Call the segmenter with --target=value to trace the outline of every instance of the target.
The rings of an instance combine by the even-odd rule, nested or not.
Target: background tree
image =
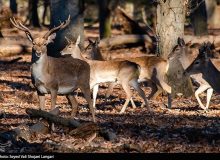
[[[59,24],[67,19],[70,14],[71,18],[71,21],[69,25],[64,29],[58,32],[56,37],[53,44],[52,42],[48,47],[48,53],[53,56],[58,56],[60,55],[59,51],[60,51],[64,48],[67,43],[65,39],[65,36],[72,40],[72,41],[76,41],[76,40],[79,34],[81,36],[81,40],[80,47],[83,48],[84,44],[83,45],[84,39],[84,21],[83,17],[84,5],[84,1],[82,0],[67,0],[63,1],[57,0],[50,0],[51,12],[51,28],[55,26],[58,26]]]
[[[159,2],[158,0],[157,11],[157,24],[156,31],[160,38],[159,48],[160,54],[163,58],[167,59],[167,57],[177,43],[178,36],[179,37],[183,37],[184,33],[185,14],[186,10],[186,1],[180,0],[160,0]],[[191,82],[189,78],[183,76],[183,68],[179,60],[176,59],[170,62],[170,64],[168,74],[168,80],[170,84],[172,87],[172,93],[173,97],[176,93],[182,93],[186,96],[188,96],[192,95],[192,86]]]
[[[99,10],[99,28],[100,38],[104,38],[112,36],[111,35],[111,13],[109,5],[110,5],[111,0],[98,0]]]
[[[30,25],[36,27],[40,27],[40,23],[37,8],[38,10],[38,0],[29,0],[29,5],[28,3],[29,11],[29,15]]]
[[[48,0],[44,0],[43,5],[44,3],[44,9],[42,17],[42,24],[45,25],[45,22],[47,14],[47,10],[48,10],[50,5],[50,1]]]
[[[10,8],[13,14],[17,14],[17,4],[16,0],[10,0]]]
[[[190,16],[192,25],[194,30],[194,34],[197,36],[207,35],[208,34],[207,23],[207,16],[206,5],[205,0],[192,0],[191,3],[191,7],[192,9],[191,14]]]

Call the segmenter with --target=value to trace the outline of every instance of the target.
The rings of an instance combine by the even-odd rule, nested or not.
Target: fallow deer
[[[185,44],[185,42],[182,38],[178,38],[178,44],[174,47],[172,51],[169,55],[168,57],[170,60],[173,59],[177,58],[181,63],[184,69],[186,69],[193,61],[198,55],[199,53],[199,49],[200,45],[198,44],[191,44],[193,45],[189,44],[191,43]],[[212,88],[207,81],[203,78],[201,73],[199,74],[194,74],[190,76],[191,78],[199,84],[199,88],[195,91],[195,96],[198,102],[200,107],[205,110],[207,110],[209,106],[212,94],[213,94],[213,90]],[[207,90],[207,99],[206,106],[203,105],[199,97],[200,94]]]
[[[138,80],[139,82],[143,82],[147,81],[152,90],[149,96],[148,95],[148,99],[152,98],[156,98],[162,91],[162,89],[166,91],[168,94],[168,108],[171,108],[171,88],[165,81],[165,77],[169,67],[169,65],[168,61],[160,57],[159,57],[152,55],[148,55],[144,56],[128,58],[118,59],[116,60],[127,60],[138,64],[141,68],[140,75]],[[96,58],[96,59],[101,61],[105,61],[105,59],[98,59],[98,57],[102,57],[101,52],[96,52],[97,48],[99,48],[97,43],[92,43],[94,44],[89,46],[91,47],[89,51],[92,57]],[[116,83],[111,83],[109,86],[108,91],[106,95],[106,99],[109,96],[112,91],[115,84]]]
[[[142,89],[140,87],[137,81],[140,73],[139,65],[135,63],[127,61],[105,61],[89,60],[84,58],[81,53],[79,46],[80,36],[79,36],[75,44],[73,42],[69,41],[69,46],[68,44],[60,54],[65,55],[69,54],[74,58],[78,58],[85,61],[89,63],[91,69],[90,74],[91,79],[90,80],[90,88],[93,89],[93,107],[95,107],[96,98],[98,90],[99,85],[100,83],[109,82],[116,82],[121,84],[123,89],[125,90],[127,97],[122,109],[121,109],[120,113],[124,112],[130,100],[134,109],[136,106],[133,101],[130,86],[133,87],[144,100],[144,104],[146,105],[148,110],[151,111],[144,93]]]
[[[208,43],[205,43],[200,47],[198,56],[195,59],[191,64],[185,71],[184,74],[186,75],[190,75],[200,73],[202,73],[202,79],[203,77],[216,92],[220,93],[220,62],[219,55],[216,55],[214,51],[213,53],[212,46],[212,45],[209,41]]]
[[[90,88],[89,84],[90,78],[90,67],[88,63],[84,61],[77,59],[65,57],[55,58],[47,55],[47,45],[52,42],[56,36],[56,32],[66,27],[70,22],[70,15],[67,21],[66,19],[66,23],[62,23],[58,26],[51,29],[42,37],[33,38],[31,33],[29,29],[20,22],[17,22],[14,18],[10,19],[12,24],[18,29],[24,31],[27,37],[32,43],[32,57],[31,74],[32,82],[36,89],[38,94],[40,105],[40,109],[44,109],[45,105],[45,94],[51,94],[51,108],[54,109],[56,102],[57,94],[62,94],[66,95],[70,102],[72,107],[72,115],[75,115],[77,108],[77,102],[75,98],[72,94],[75,89],[80,88],[84,95],[89,105],[93,120],[95,123],[95,114],[92,105],[90,94]]]

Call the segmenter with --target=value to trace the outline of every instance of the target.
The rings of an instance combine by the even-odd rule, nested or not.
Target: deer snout
[[[36,56],[39,57],[42,55],[42,51],[35,51]]]

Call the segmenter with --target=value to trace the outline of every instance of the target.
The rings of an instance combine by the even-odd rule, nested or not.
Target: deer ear
[[[183,46],[185,46],[185,42],[182,38],[178,37],[178,41],[177,39],[178,43],[178,45]]]
[[[100,38],[98,37],[95,42],[95,43],[97,46],[100,42]]]
[[[77,47],[80,43],[80,35],[79,35],[76,41],[76,44],[75,44]]]
[[[47,44],[54,42],[53,40],[55,39],[56,35],[56,33],[54,33],[50,35],[47,39]]]
[[[93,44],[93,41],[92,40],[88,38],[89,43],[92,44]]]

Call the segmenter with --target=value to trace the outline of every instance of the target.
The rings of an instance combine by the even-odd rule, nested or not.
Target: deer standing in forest
[[[131,58],[116,59],[119,60],[127,60],[138,64],[141,68],[140,75],[138,80],[139,82],[143,82],[147,81],[149,86],[151,87],[151,92],[149,96],[148,95],[148,99],[155,98],[162,92],[162,88],[164,90],[168,93],[168,108],[171,108],[171,88],[165,81],[165,77],[169,67],[169,65],[168,61],[160,57],[159,57],[152,55],[148,55],[144,56]],[[90,48],[88,46],[88,51],[91,56],[92,57],[101,61],[105,61],[105,59],[99,59],[97,58],[102,57],[101,52],[97,52],[95,51],[99,49],[98,44],[98,43],[91,42],[91,39],[89,44]],[[111,83],[109,86],[106,96],[107,99],[115,86],[115,83]]]
[[[78,58],[85,61],[89,63],[91,69],[90,73],[90,88],[93,89],[93,107],[95,107],[95,105],[98,89],[100,83],[109,82],[116,82],[121,84],[123,89],[125,90],[127,97],[125,102],[120,112],[120,114],[124,112],[129,102],[130,101],[131,101],[132,107],[136,109],[136,106],[132,98],[132,93],[129,87],[133,87],[143,99],[144,101],[145,102],[141,105],[145,104],[148,110],[151,111],[150,107],[148,106],[148,102],[145,96],[144,92],[140,87],[137,80],[140,74],[140,66],[135,63],[127,61],[105,61],[89,60],[83,57],[79,48],[80,36],[77,39],[76,43],[74,43],[67,39],[69,44],[65,47],[61,53],[62,55],[66,55],[70,54],[73,58]]]
[[[185,42],[182,38],[178,38],[178,44],[174,47],[172,51],[169,55],[168,57],[170,60],[176,58],[180,61],[184,69],[185,69],[190,66],[190,65],[195,59],[198,55],[199,53],[199,49],[200,45],[198,44],[191,44],[193,45],[189,44],[191,43],[185,44]],[[213,94],[213,89],[205,79],[203,78],[201,73],[199,74],[194,74],[189,76],[199,84],[199,88],[195,91],[195,96],[198,102],[200,107],[205,110],[207,110],[209,106],[212,94]],[[207,99],[206,106],[203,105],[199,97],[200,94],[207,90]]]
[[[40,105],[40,109],[44,109],[45,105],[45,94],[51,94],[51,109],[55,108],[56,102],[57,94],[67,95],[67,97],[72,107],[72,115],[76,114],[78,104],[75,98],[72,94],[75,89],[80,88],[86,99],[89,105],[93,120],[95,123],[95,114],[92,105],[90,94],[90,88],[89,84],[90,78],[90,67],[88,63],[84,61],[77,59],[65,57],[55,58],[47,55],[47,45],[52,42],[56,36],[56,32],[66,27],[70,22],[70,15],[66,22],[67,23],[62,22],[59,26],[55,27],[50,30],[42,37],[33,38],[31,33],[29,29],[22,24],[21,22],[17,22],[14,18],[10,19],[12,24],[18,29],[24,31],[27,37],[32,43],[32,55],[31,76],[32,82],[36,89],[38,94]]]
[[[198,56],[195,59],[191,64],[184,72],[185,75],[190,75],[200,73],[202,74],[202,79],[203,77],[216,92],[220,93],[220,62],[219,55],[217,55],[214,51],[213,53],[212,45],[209,41],[208,43],[205,43],[200,47]]]

